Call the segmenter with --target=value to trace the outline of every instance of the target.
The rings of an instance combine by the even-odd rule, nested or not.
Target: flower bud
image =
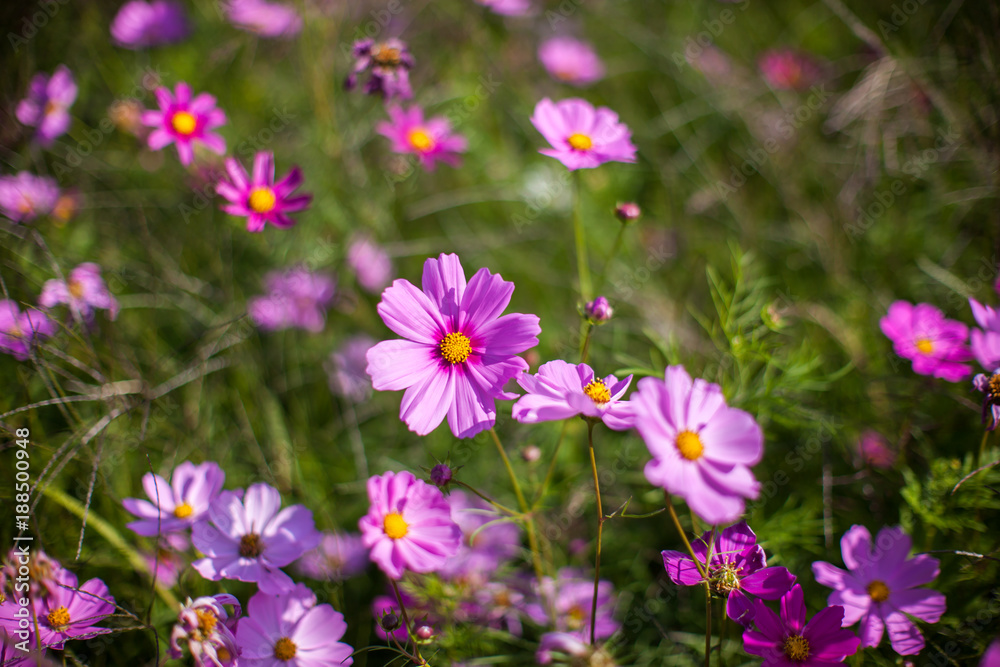
[[[595,300],[585,305],[584,312],[585,316],[594,323],[602,323],[607,321],[613,316],[613,310],[608,301],[604,296],[598,296]]]
[[[394,613],[390,611],[380,618],[380,625],[385,632],[390,633],[395,630],[400,626],[400,618]]]
[[[453,479],[453,471],[448,465],[443,463],[435,465],[431,470],[430,475],[430,480],[435,486],[442,487],[447,485]]]
[[[420,640],[426,641],[432,639],[435,635],[434,629],[428,625],[421,625],[416,629],[415,636]]]
[[[616,206],[615,215],[622,223],[629,223],[638,219],[641,214],[641,210],[637,203],[631,202],[626,202],[624,203],[620,203]]]
[[[534,445],[528,445],[523,448],[520,453],[522,460],[529,463],[537,461],[541,456],[541,452],[540,448]]]

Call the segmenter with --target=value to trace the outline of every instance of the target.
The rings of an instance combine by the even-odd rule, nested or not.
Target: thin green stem
[[[672,504],[672,499],[668,491],[664,490],[664,494],[666,506],[675,526],[695,564],[702,578],[702,582],[705,586],[706,604],[706,637],[705,660],[705,667],[710,667],[711,641],[711,593],[706,570],[695,554],[691,545],[680,523]]]
[[[586,363],[594,326],[591,322],[587,321],[583,324],[585,331],[581,348],[581,353],[580,355],[581,359],[580,363]]]
[[[711,593],[709,585],[707,581],[705,581],[706,611],[706,624],[705,647],[705,667],[710,667],[711,642],[712,634],[711,601]]]
[[[552,458],[545,477],[541,486],[532,504],[532,511],[536,510],[543,498],[551,481],[556,465],[559,452],[570,421],[567,418],[563,423],[559,438],[553,453]]]
[[[410,642],[413,646],[414,653],[410,656],[419,665],[425,665],[426,663],[420,654],[419,647],[413,636],[407,611],[403,602],[400,591],[396,582],[394,579],[390,579],[403,620]]]
[[[980,467],[980,462],[984,457],[987,442],[990,434],[990,430],[985,430],[978,449],[974,456],[973,469]]]
[[[491,427],[489,432],[495,444],[510,478],[515,495],[522,512],[527,513],[529,509],[518,480],[503,446],[500,441],[496,433],[494,428]]]
[[[509,508],[495,501],[479,491],[472,486],[458,480],[452,480],[450,483],[463,487],[476,495],[502,512],[515,517],[521,517],[522,513]]]
[[[588,419],[588,440],[590,460],[593,476],[598,517],[594,583],[591,613],[590,640],[591,645],[595,645],[596,619],[598,599],[603,524],[605,519],[603,511],[595,453],[593,442],[593,434],[594,422]]]
[[[586,238],[582,220],[581,203],[581,187],[579,171],[574,171],[573,176],[573,216],[579,283],[582,298],[586,302],[591,300],[592,287],[586,245]]]
[[[720,610],[720,630],[718,663],[719,667],[725,667],[725,662],[723,652],[723,646],[728,625],[725,607],[721,605]]]
[[[623,223],[620,226],[610,253],[606,260],[600,277],[597,283],[597,291],[599,294],[605,283],[612,262],[620,250],[622,245],[625,231],[627,225]]]

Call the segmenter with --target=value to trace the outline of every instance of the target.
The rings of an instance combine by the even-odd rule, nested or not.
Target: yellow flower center
[[[578,606],[573,606],[568,612],[567,627],[573,631],[582,627],[585,616],[584,610]]]
[[[273,190],[267,187],[256,187],[251,190],[248,200],[248,206],[254,211],[258,213],[267,213],[274,209],[276,202],[276,196]]]
[[[883,582],[879,580],[873,580],[867,587],[867,591],[873,602],[880,603],[886,601],[890,595],[890,591],[887,585]]]
[[[50,100],[45,104],[43,115],[47,116],[57,111],[62,107],[54,101]]]
[[[70,622],[70,614],[65,606],[60,606],[49,613],[46,617],[49,626],[57,632],[62,632]]]
[[[203,637],[208,637],[213,631],[219,620],[213,612],[204,610],[197,609],[195,611],[198,621],[198,628]]]
[[[226,648],[222,647],[216,648],[216,653],[219,661],[223,663],[230,661],[232,657],[230,653]]]
[[[262,551],[262,546],[259,535],[255,533],[250,533],[241,537],[239,548],[239,552],[240,556],[248,558],[257,558]]]
[[[703,444],[697,433],[686,430],[678,434],[676,438],[676,445],[679,452],[685,459],[693,461],[699,459],[702,455],[704,448]]]
[[[6,333],[10,336],[15,338],[19,338],[23,337],[23,332],[19,326],[15,323],[13,323],[10,328]]]
[[[808,641],[800,635],[791,635],[784,641],[784,652],[787,658],[791,660],[806,660],[810,654],[810,646]]]
[[[380,44],[375,46],[371,51],[371,56],[377,65],[382,66],[398,66],[401,61],[401,52],[399,48],[389,47]]]
[[[392,539],[400,539],[407,535],[408,531],[408,524],[399,513],[394,512],[387,514],[384,518],[383,525],[384,533]]]
[[[460,363],[466,361],[471,353],[471,342],[469,338],[461,333],[455,332],[447,334],[440,342],[439,345],[442,357],[451,364]]]
[[[576,150],[588,150],[592,148],[593,142],[589,136],[579,133],[575,133],[566,138],[571,147]]]
[[[178,111],[173,114],[171,118],[171,127],[179,134],[186,136],[193,134],[197,125],[197,119],[191,113],[184,111]]]
[[[279,660],[286,661],[291,660],[296,654],[297,648],[295,644],[290,638],[282,637],[275,643],[274,650],[274,657]]]
[[[174,511],[174,516],[181,519],[189,517],[193,514],[193,508],[188,503],[184,502],[176,507]]]
[[[990,377],[988,383],[987,392],[991,399],[996,399],[1000,398],[1000,374],[995,374]]]
[[[423,127],[409,131],[408,136],[408,141],[413,148],[419,152],[427,152],[431,150],[435,147],[435,141]]]
[[[85,289],[83,284],[79,281],[70,280],[67,286],[70,294],[72,298],[77,299],[82,298]]]
[[[934,348],[933,343],[928,339],[924,338],[920,338],[915,341],[915,345],[919,351],[923,354],[928,355],[932,353]]]
[[[607,403],[612,399],[609,391],[601,379],[594,379],[584,387],[583,391],[587,396],[593,400],[595,404],[603,404]]]

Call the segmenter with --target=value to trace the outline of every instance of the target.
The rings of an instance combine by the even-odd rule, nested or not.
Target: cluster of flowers
[[[110,30],[114,42],[119,46],[131,49],[141,49],[181,42],[191,34],[190,22],[182,5],[172,0],[132,0],[123,5],[112,22]],[[302,19],[292,6],[263,0],[226,0],[220,3],[220,8],[231,24],[238,28],[266,38],[293,37],[301,31]]]

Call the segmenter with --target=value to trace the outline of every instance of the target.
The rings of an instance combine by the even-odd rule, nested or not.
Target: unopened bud
[[[626,202],[624,203],[620,203],[616,206],[615,215],[622,223],[628,223],[637,220],[641,214],[641,210],[637,203],[630,202]]]
[[[380,619],[380,624],[383,630],[387,632],[391,632],[397,629],[400,625],[400,619],[395,613],[389,612]]]
[[[526,462],[534,462],[540,459],[541,455],[541,451],[540,448],[534,445],[528,445],[523,448],[520,453],[522,459]]]
[[[593,322],[598,323],[602,323],[607,321],[613,316],[613,310],[608,301],[604,296],[598,296],[595,300],[586,304],[584,308],[584,313],[587,318]]]
[[[422,625],[417,628],[415,633],[417,638],[424,641],[432,639],[435,635],[434,629],[428,625]]]
[[[446,464],[436,464],[431,470],[430,475],[430,479],[433,484],[440,487],[445,486],[452,480],[453,476],[452,469]]]

